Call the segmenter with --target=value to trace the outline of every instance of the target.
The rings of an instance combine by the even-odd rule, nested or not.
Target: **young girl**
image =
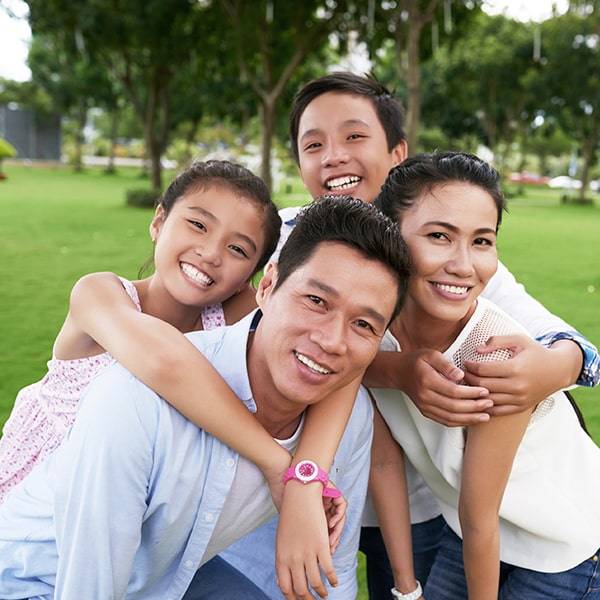
[[[424,417],[402,391],[373,390],[380,415],[376,418],[370,488],[394,574],[393,597],[415,600],[423,593],[412,572],[408,506],[402,450],[437,497],[447,526],[423,595],[429,600],[474,598],[478,600],[518,598],[536,599],[600,598],[598,579],[598,548],[600,544],[600,450],[581,427],[566,394],[557,391],[525,413],[494,417],[488,422],[452,429]],[[398,221],[413,258],[413,269],[407,302],[386,336],[387,350],[436,349],[461,369],[465,360],[496,360],[509,358],[511,352],[500,349],[492,355],[479,355],[475,349],[493,335],[523,333],[523,328],[492,303],[478,296],[497,269],[496,233],[505,204],[495,169],[473,156],[457,152],[415,156],[392,170],[375,203],[384,213]]]

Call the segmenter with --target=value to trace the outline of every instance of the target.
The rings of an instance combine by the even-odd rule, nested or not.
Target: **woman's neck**
[[[443,353],[450,347],[471,317],[476,307],[476,302],[462,319],[454,322],[436,318],[422,311],[408,299],[400,314],[390,326],[390,331],[399,343],[402,350],[407,351],[422,349],[436,350]]]

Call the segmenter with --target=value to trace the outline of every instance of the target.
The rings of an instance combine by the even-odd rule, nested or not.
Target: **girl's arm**
[[[463,538],[463,557],[469,597],[485,600],[498,600],[500,555],[499,550],[499,510],[515,456],[530,419],[531,412],[499,417],[494,417],[488,422],[468,427],[463,462],[459,506],[459,516]]]
[[[306,589],[307,581],[320,596],[327,593],[319,570],[319,566],[331,585],[336,585],[337,578],[331,557],[332,553],[328,531],[332,530],[331,537],[337,540],[345,519],[345,504],[338,505],[340,509],[327,521],[323,508],[322,487],[319,483],[306,485],[291,479],[286,485],[277,531],[276,552],[276,561],[279,585],[286,598],[302,594]],[[292,461],[294,465],[305,459],[313,460],[324,471],[329,472],[336,452],[351,413],[360,384],[358,380],[308,408],[299,445]]]
[[[417,588],[417,582],[414,575],[409,500],[405,471],[403,450],[393,438],[382,416],[375,406],[374,432],[371,455],[371,466],[369,484],[369,489],[393,572],[395,589],[404,594],[409,594]]]
[[[55,345],[55,352],[58,357],[73,348],[77,330],[88,335],[88,345],[94,341],[113,356],[145,384],[164,398],[185,416],[200,427],[256,464],[262,471],[273,490],[278,489],[282,493],[282,478],[291,456],[266,431],[246,408],[203,355],[174,327],[164,321],[138,311],[116,276],[111,273],[96,273],[82,278],[75,286],[71,295],[70,312]],[[76,358],[76,356],[61,356],[65,358]]]

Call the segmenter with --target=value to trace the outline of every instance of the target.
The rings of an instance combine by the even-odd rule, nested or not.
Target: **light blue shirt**
[[[239,455],[194,425],[116,362],[89,385],[74,425],[62,446],[12,491],[0,509],[0,598],[7,600],[36,597],[66,600],[106,600],[110,598],[178,599],[183,596],[202,558],[235,475]],[[246,368],[246,345],[253,314],[234,326],[190,334],[189,339],[204,353],[250,410],[255,410]],[[362,447],[360,457],[344,456],[344,468],[366,484],[369,463],[363,460]],[[273,562],[268,571],[275,578]],[[343,467],[336,461],[333,470]],[[249,531],[239,531],[240,538]],[[334,471],[331,480],[338,481]]]

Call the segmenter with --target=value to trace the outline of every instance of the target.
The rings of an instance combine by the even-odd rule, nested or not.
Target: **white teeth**
[[[433,283],[434,286],[437,287],[443,291],[454,294],[461,295],[467,293],[469,288],[466,286],[458,286]]]
[[[215,282],[205,274],[201,272],[192,266],[186,263],[181,263],[181,267],[183,272],[190,278],[194,281],[207,286],[211,285]]]
[[[295,354],[299,361],[301,362],[312,370],[319,373],[324,374],[330,374],[330,371],[326,369],[307,357],[303,355],[296,352]]]
[[[361,181],[361,178],[356,176],[347,176],[334,179],[327,182],[327,188],[330,190],[335,190],[346,189],[355,185]]]

